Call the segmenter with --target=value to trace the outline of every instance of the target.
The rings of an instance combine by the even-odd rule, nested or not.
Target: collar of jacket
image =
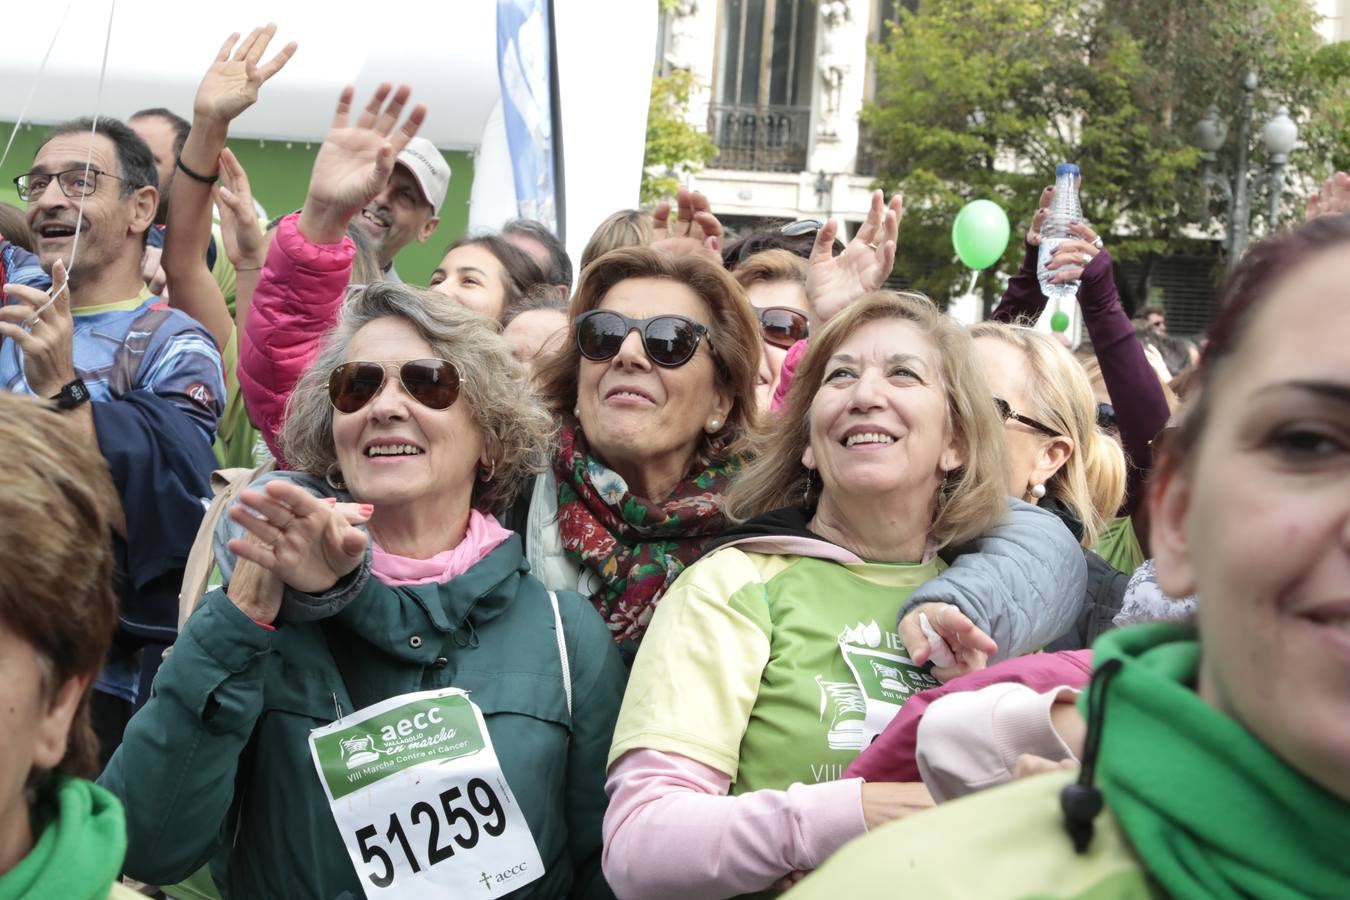
[[[513,535],[466,572],[444,583],[391,587],[371,578],[359,596],[335,617],[345,628],[360,636],[385,636],[373,641],[398,656],[417,662],[449,638],[457,646],[469,646],[476,643],[476,630],[496,618],[517,595],[521,579],[528,570],[519,535]],[[425,633],[428,625],[442,636],[435,641]],[[416,634],[423,639],[413,648],[406,637]],[[398,602],[391,602],[390,593]]]

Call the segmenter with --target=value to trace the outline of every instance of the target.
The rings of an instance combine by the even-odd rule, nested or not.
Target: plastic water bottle
[[[1067,238],[1077,237],[1067,229],[1070,224],[1079,222],[1083,219],[1076,183],[1080,170],[1076,164],[1062,163],[1056,166],[1055,190],[1048,215],[1042,225],[1037,271],[1042,293],[1059,310],[1076,299],[1079,287],[1079,281],[1051,284],[1050,279],[1058,270],[1047,270],[1047,265],[1060,243]]]

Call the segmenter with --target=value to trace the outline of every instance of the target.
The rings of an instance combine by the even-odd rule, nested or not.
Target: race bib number
[[[459,689],[444,689],[403,695],[382,701],[310,734],[311,754],[330,802],[331,811],[368,896],[416,900],[454,896],[496,896],[510,892],[543,876],[543,866],[534,839],[502,772],[479,708]]]

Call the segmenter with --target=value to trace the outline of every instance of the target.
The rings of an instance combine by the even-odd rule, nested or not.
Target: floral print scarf
[[[631,494],[623,478],[591,455],[580,428],[568,426],[562,432],[554,469],[559,489],[558,514],[562,544],[567,554],[597,576],[602,586],[591,598],[618,644],[634,646],[641,639],[661,594],[728,524],[723,513],[724,496],[741,462],[736,458],[709,461],[698,457],[686,478],[667,499],[657,502]]]

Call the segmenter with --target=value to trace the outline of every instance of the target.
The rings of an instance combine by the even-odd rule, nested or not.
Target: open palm
[[[841,254],[834,257],[832,250],[839,223],[832,219],[818,231],[808,264],[806,291],[811,312],[818,325],[822,325],[852,302],[867,293],[879,289],[893,270],[899,224],[903,211],[900,195],[893,196],[888,204],[884,202],[882,192],[878,189],[873,195],[868,217]]]
[[[203,78],[194,101],[194,113],[199,116],[227,122],[234,119],[256,102],[261,85],[282,69],[298,47],[294,42],[289,43],[267,63],[258,65],[276,31],[276,24],[270,24],[261,28],[256,28],[235,48],[239,35],[235,32],[223,44],[214,62]]]
[[[352,216],[382,190],[388,181],[397,155],[417,132],[425,118],[426,108],[420,104],[414,107],[401,128],[395,128],[411,93],[409,85],[400,85],[386,106],[392,87],[385,82],[378,88],[354,125],[347,124],[355,89],[349,85],[341,94],[332,127],[318,153],[313,167],[306,206],[320,206]]]

